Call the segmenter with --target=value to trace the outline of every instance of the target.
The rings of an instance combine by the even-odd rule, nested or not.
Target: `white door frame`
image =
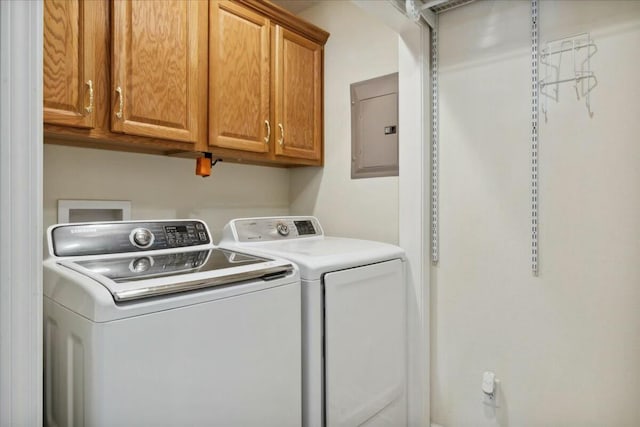
[[[399,39],[399,220],[399,245],[406,250],[408,261],[408,275],[409,291],[408,304],[409,370],[409,413],[411,426],[430,426],[430,273],[429,240],[430,236],[429,209],[430,146],[428,129],[429,119],[427,96],[429,89],[427,77],[429,52],[428,30],[422,26],[416,26],[401,33]]]
[[[409,425],[423,427],[430,425],[430,295],[429,218],[430,206],[429,192],[430,162],[429,104],[428,100],[429,86],[429,33],[427,28],[410,20],[394,6],[393,1],[351,0],[357,5],[371,14],[398,33],[399,109],[399,245],[406,251],[408,262],[408,337],[409,341],[408,384]]]
[[[42,422],[42,179],[42,50],[43,5],[40,1],[0,1],[0,142],[0,427],[12,425],[41,426]],[[425,83],[428,49],[423,29],[416,25],[397,28],[397,11],[387,2],[370,2],[356,1],[356,3],[383,4],[382,13],[374,13],[399,31],[400,137],[400,170],[399,189],[400,245],[407,251],[411,289],[410,322],[410,425],[422,426],[429,425],[429,307],[428,200],[425,180],[428,175],[428,142],[425,127],[426,120]]]
[[[0,278],[0,426],[42,426],[42,419],[42,193],[43,159],[42,100],[43,5],[41,1],[1,1],[0,6]]]

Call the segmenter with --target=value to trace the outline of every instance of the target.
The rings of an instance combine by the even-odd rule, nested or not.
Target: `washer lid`
[[[150,253],[122,256],[114,256],[57,262],[60,264],[92,278],[107,288],[117,302],[126,301],[240,282],[252,279],[279,277],[293,270],[293,265],[285,261],[278,261],[232,251],[216,249],[200,250],[154,254]]]

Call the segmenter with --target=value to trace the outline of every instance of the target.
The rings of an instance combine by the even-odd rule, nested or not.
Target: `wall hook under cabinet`
[[[213,153],[205,152],[203,157],[196,158],[196,175],[204,177],[210,176],[212,167],[216,165],[220,161],[223,159],[218,158],[214,160],[212,154]]]

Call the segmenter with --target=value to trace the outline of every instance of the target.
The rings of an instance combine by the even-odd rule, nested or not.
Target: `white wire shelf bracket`
[[[414,21],[429,26],[431,41],[431,61],[430,65],[431,91],[431,182],[430,188],[431,210],[430,220],[431,240],[431,261],[435,266],[438,262],[440,257],[439,252],[439,117],[438,59],[438,15],[449,10],[474,2],[476,0],[387,0]]]
[[[538,276],[538,127],[539,123],[538,112],[539,91],[538,68],[539,63],[538,50],[539,39],[538,26],[538,0],[531,0],[531,69],[532,73],[531,90],[531,164],[531,269],[534,276]]]
[[[439,163],[438,159],[439,151],[439,122],[438,115],[439,111],[438,94],[438,21],[436,16],[435,24],[431,29],[431,93],[432,97],[431,114],[431,128],[432,132],[431,145],[431,260],[433,264],[437,264],[439,260]]]

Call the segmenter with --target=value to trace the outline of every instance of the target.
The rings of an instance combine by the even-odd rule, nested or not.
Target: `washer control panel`
[[[198,220],[151,221],[150,222],[140,221],[101,223],[71,224],[53,226],[50,230],[50,238],[52,253],[57,256],[73,256],[96,255],[188,247],[202,245],[207,245],[211,243],[210,233],[205,223]]]
[[[268,218],[261,218],[239,219],[233,221],[227,226],[232,228],[234,232],[234,240],[241,242],[288,240],[319,236],[323,236],[323,231],[318,221],[315,217],[270,217]]]

